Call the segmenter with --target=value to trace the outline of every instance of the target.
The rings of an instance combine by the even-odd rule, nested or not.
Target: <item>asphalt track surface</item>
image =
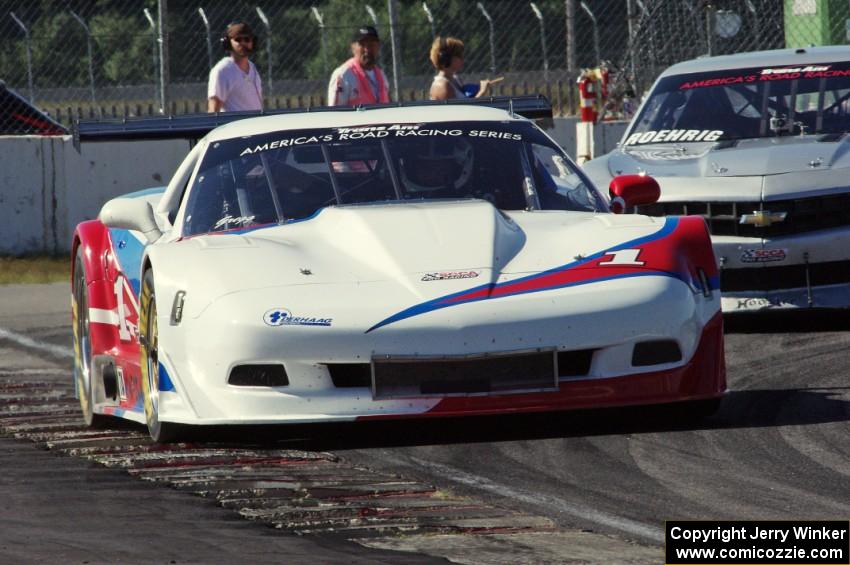
[[[271,449],[316,456],[318,473],[323,459],[341,477],[347,469],[415,486],[411,491],[437,493],[449,512],[473,511],[501,527],[433,529],[436,518],[406,520],[406,527],[354,535],[326,529],[304,534],[302,521],[273,522],[277,530],[246,520],[218,500],[190,495],[160,482],[139,480],[145,469],[125,470],[103,467],[102,460],[76,456],[77,451],[39,449],[45,444],[10,437],[0,438],[0,562],[123,562],[226,563],[234,561],[312,563],[489,563],[660,562],[664,519],[848,519],[850,504],[850,313],[801,312],[726,318],[726,349],[729,392],[718,415],[695,423],[680,414],[649,409],[610,410],[560,414],[372,424],[364,426],[319,426],[255,431],[250,437]],[[66,285],[0,287],[0,379],[37,379],[67,388],[70,383],[68,292]],[[144,430],[127,425],[115,433],[141,443]],[[237,446],[244,436],[225,434],[225,440]]]

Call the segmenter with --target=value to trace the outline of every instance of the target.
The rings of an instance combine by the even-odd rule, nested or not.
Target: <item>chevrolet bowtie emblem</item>
[[[751,214],[743,214],[740,219],[740,224],[749,224],[758,227],[766,227],[778,222],[784,221],[787,215],[787,212],[772,212],[768,210],[758,210],[760,211],[755,211]]]

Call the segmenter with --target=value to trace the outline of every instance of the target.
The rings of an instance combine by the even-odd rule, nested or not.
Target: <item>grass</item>
[[[0,285],[15,284],[34,284],[70,281],[70,261],[67,256],[30,255],[18,257],[6,256],[0,256]]]

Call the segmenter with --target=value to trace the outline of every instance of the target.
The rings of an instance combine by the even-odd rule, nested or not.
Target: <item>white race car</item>
[[[605,183],[619,174],[646,173],[658,179],[662,190],[659,203],[636,208],[637,213],[651,215],[696,214],[706,219],[720,263],[723,311],[740,312],[782,308],[850,308],[850,137],[850,46],[770,51],[699,59],[677,64],[662,72],[616,150],[584,165],[585,171],[595,183]]]
[[[557,145],[530,121],[499,109],[476,106],[436,106],[309,112],[242,119],[212,130],[195,145],[167,187],[138,192],[106,202],[98,219],[78,225],[73,244],[73,301],[77,388],[86,421],[98,425],[109,415],[146,423],[155,441],[174,441],[188,425],[292,423],[402,417],[505,413],[689,401],[710,412],[726,389],[717,267],[703,219],[613,215],[606,196],[596,190]],[[657,199],[658,184],[646,177],[626,176],[613,181],[614,206],[644,204]]]

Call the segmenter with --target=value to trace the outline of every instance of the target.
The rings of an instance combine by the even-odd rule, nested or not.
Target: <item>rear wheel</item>
[[[141,367],[145,414],[147,425],[151,437],[155,442],[164,443],[176,441],[181,434],[181,426],[177,424],[159,421],[160,389],[159,383],[160,375],[160,367],[158,356],[157,308],[154,287],[153,271],[149,269],[144,274],[141,291],[139,329],[140,333]]]
[[[82,246],[77,251],[75,258],[72,291],[73,340],[74,350],[74,370],[75,386],[84,420],[88,426],[99,428],[108,423],[108,417],[94,413],[94,384],[92,380],[92,357],[90,333],[89,305],[86,273],[82,253]]]

